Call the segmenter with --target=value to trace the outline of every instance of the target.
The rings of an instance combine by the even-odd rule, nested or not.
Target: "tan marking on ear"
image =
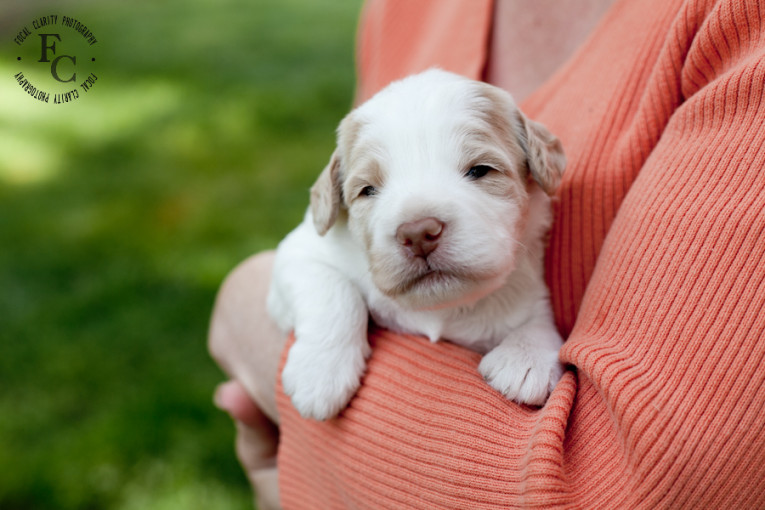
[[[336,220],[342,201],[340,178],[341,179],[340,173],[341,167],[340,162],[339,151],[335,150],[328,165],[323,170],[311,189],[310,196],[310,206],[313,219],[314,225],[318,233],[323,236],[329,230]]]
[[[526,141],[526,156],[529,170],[533,178],[548,195],[554,194],[560,182],[566,165],[566,161],[561,142],[543,125],[528,118],[519,112],[520,119],[525,132],[523,137]]]

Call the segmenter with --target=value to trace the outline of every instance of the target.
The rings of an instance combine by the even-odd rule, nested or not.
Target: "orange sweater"
[[[568,338],[560,356],[570,367],[543,409],[509,403],[482,381],[476,369],[479,355],[451,345],[376,330],[371,336],[374,350],[362,388],[339,418],[322,423],[301,420],[283,394],[278,395],[281,420],[280,482],[284,507],[297,509],[360,508],[503,508],[521,506],[593,508],[765,508],[765,215],[765,1],[752,0],[620,0],[573,59],[522,106],[531,117],[548,125],[563,141],[569,162],[559,194],[546,266],[558,326]],[[478,79],[486,55],[491,1],[370,2],[361,29],[361,96],[366,98],[390,80],[435,64]]]

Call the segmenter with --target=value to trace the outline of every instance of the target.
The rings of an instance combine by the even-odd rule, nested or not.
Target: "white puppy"
[[[282,374],[284,389],[302,416],[322,420],[332,417],[345,407],[358,388],[370,350],[367,339],[368,315],[379,325],[401,332],[425,335],[433,342],[442,338],[485,354],[478,368],[490,385],[512,400],[541,406],[563,372],[557,356],[562,340],[554,325],[543,273],[544,238],[551,222],[549,195],[555,190],[566,163],[560,144],[544,127],[526,118],[517,108],[509,94],[495,87],[435,69],[395,82],[346,116],[339,126],[337,150],[311,190],[311,204],[304,221],[279,245],[268,302],[269,312],[285,332],[294,329],[296,337]]]

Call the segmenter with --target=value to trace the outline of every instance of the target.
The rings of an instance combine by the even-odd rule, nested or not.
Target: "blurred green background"
[[[233,428],[230,420],[211,405],[212,389],[224,377],[206,354],[206,332],[216,290],[226,273],[249,254],[272,247],[299,221],[307,202],[307,189],[332,153],[335,127],[352,102],[354,39],[360,1],[335,0],[213,0],[55,1],[3,0],[0,13],[0,335],[0,509],[251,509],[251,495],[233,451]],[[20,28],[49,13],[81,19],[100,41],[93,47],[97,80],[92,90],[69,105],[43,104],[26,95],[14,78],[20,67],[14,36]]]

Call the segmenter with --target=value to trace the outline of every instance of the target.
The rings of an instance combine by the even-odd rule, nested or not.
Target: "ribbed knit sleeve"
[[[679,11],[658,63],[668,62],[651,74],[643,101],[655,96],[676,97],[682,101],[670,115],[653,150],[647,155],[608,229],[572,333],[562,353],[563,360],[577,367],[580,391],[595,395],[588,404],[588,421],[571,424],[582,427],[581,442],[587,442],[590,428],[599,424],[612,428],[593,451],[607,450],[616,460],[609,469],[621,472],[623,504],[648,508],[765,508],[765,322],[765,102],[762,98],[765,79],[765,42],[760,24],[765,18],[765,9],[760,1],[730,1],[700,7],[691,2]],[[657,102],[647,110],[655,112],[654,119],[640,119],[634,130],[648,133],[663,120],[669,105]],[[595,461],[591,451],[571,456],[573,478],[588,475],[581,469]],[[593,202],[605,200],[585,189],[568,189],[569,194],[587,193]],[[651,87],[663,88],[654,95]],[[571,202],[586,201],[573,196]]]
[[[542,409],[509,403],[484,383],[476,370],[480,356],[455,346],[376,330],[370,334],[374,347],[362,388],[339,418],[321,423],[301,420],[281,391],[278,397],[282,431],[279,460],[282,501],[286,508],[449,508],[482,509],[522,507],[609,508],[765,508],[765,244],[765,2],[753,0],[621,0],[575,57],[524,105],[530,116],[548,125],[562,140],[570,161],[560,190],[546,266],[558,326],[568,337],[560,356],[570,367]]]

